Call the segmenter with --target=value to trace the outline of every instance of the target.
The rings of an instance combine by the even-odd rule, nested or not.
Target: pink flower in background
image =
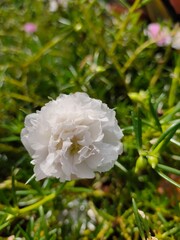
[[[37,25],[33,23],[29,22],[25,24],[24,24],[23,28],[26,33],[30,33],[31,34],[37,31]]]
[[[152,23],[150,24],[149,24],[147,29],[145,31],[145,35],[146,35],[151,39],[154,41],[155,41],[156,44],[161,47],[162,46],[166,46],[170,44],[171,44],[172,38],[171,39],[171,34],[170,30],[166,27],[162,27],[160,24],[156,23]]]

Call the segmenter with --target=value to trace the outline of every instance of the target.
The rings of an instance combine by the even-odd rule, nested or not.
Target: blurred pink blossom
[[[151,39],[154,41],[155,41],[156,44],[161,47],[162,46],[166,46],[170,44],[171,44],[172,38],[171,39],[171,34],[170,30],[166,27],[162,27],[160,24],[156,23],[151,23],[151,25],[150,23],[145,31],[145,35],[146,35]]]
[[[8,237],[7,240],[15,240],[15,236],[13,235],[12,235]]]
[[[23,28],[26,33],[30,33],[31,34],[37,31],[37,25],[33,23],[29,22],[25,24],[24,24]]]

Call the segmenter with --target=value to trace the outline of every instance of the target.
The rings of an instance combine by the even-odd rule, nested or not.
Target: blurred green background
[[[118,239],[169,239],[177,240],[180,236],[179,213],[180,192],[179,188],[180,162],[179,137],[180,133],[179,128],[180,105],[178,101],[180,74],[180,53],[170,46],[159,47],[145,36],[144,31],[151,20],[144,11],[149,1],[135,1],[132,6],[126,1],[109,2],[92,0],[57,1],[1,0],[0,6],[0,167],[0,239],[60,239],[64,240],[79,239],[85,240]],[[113,169],[107,173],[97,174],[95,179],[73,181],[62,184],[56,179],[48,179],[38,182],[33,179],[26,184],[33,174],[33,167],[30,163],[31,159],[20,141],[20,132],[24,125],[24,119],[26,115],[39,109],[51,99],[55,99],[61,92],[67,94],[79,91],[87,92],[91,97],[100,99],[116,111],[118,121],[124,133],[124,152]],[[158,22],[172,28],[176,25],[171,18],[165,19],[159,17]],[[25,23],[33,23],[37,29],[29,33],[25,28]]]

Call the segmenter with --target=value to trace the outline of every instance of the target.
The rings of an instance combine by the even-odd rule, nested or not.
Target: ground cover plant
[[[92,240],[109,239],[170,239],[174,240],[180,238],[179,211],[180,190],[179,171],[180,152],[179,147],[180,106],[178,97],[180,77],[180,53],[174,37],[179,30],[179,26],[170,19],[166,20],[159,19],[157,23],[160,27],[160,31],[165,27],[166,35],[170,36],[170,41],[160,41],[159,37],[165,34],[151,35],[148,28],[149,20],[142,18],[141,10],[149,2],[136,0],[131,6],[127,1],[118,1],[128,10],[121,12],[117,6],[105,1],[90,0],[58,1],[23,1],[1,0],[0,5],[0,110],[0,239],[59,239],[66,240],[73,239]],[[26,116],[39,110],[48,102],[62,94],[69,94],[77,92],[85,92],[92,98],[98,99],[107,104],[110,108],[115,110],[118,123],[123,132],[123,152],[116,162],[114,167],[105,173],[97,173],[93,179],[78,179],[62,183],[56,178],[46,178],[39,181],[35,181],[31,158],[21,142],[20,135],[21,131],[24,127],[24,120]]]

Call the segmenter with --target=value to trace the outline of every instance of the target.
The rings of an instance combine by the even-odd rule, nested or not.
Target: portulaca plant
[[[111,109],[104,103],[99,100],[90,98],[86,93],[78,93],[68,95],[62,94],[55,100],[52,100],[35,113],[29,114],[25,119],[25,126],[21,132],[21,139],[23,144],[33,159],[32,162],[37,181],[47,177],[54,177],[59,178],[61,182],[68,180],[86,178],[91,178],[95,177],[95,172],[103,172],[107,171],[113,167],[118,157],[123,151],[123,146],[121,140],[123,133],[119,126],[115,116],[115,111]]]

